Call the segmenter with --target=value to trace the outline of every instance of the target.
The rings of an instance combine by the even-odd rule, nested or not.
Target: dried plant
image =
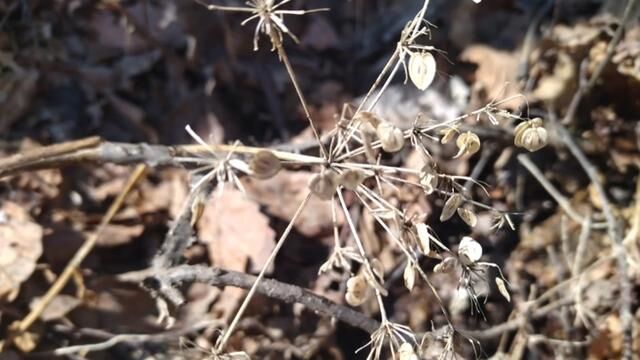
[[[347,273],[345,301],[352,306],[359,306],[374,298],[378,306],[381,325],[364,347],[369,349],[368,359],[384,358],[387,346],[393,359],[419,359],[421,349],[412,330],[404,325],[392,323],[386,313],[383,297],[387,295],[381,264],[364,245],[344,195],[349,192],[387,235],[392,245],[401,251],[405,259],[403,277],[406,288],[411,292],[420,280],[424,281],[438,300],[451,334],[455,334],[455,325],[450,320],[438,293],[419,261],[424,256],[441,260],[434,268],[435,273],[459,270],[460,287],[467,291],[475,309],[481,312],[481,305],[473,286],[480,278],[486,278],[486,268],[497,268],[499,275],[495,282],[501,294],[510,301],[505,280],[496,264],[480,261],[483,254],[481,243],[467,236],[462,238],[455,253],[440,241],[431,227],[424,222],[425,214],[409,215],[394,195],[399,186],[411,186],[421,190],[426,197],[438,195],[447,198],[439,218],[444,223],[456,214],[471,227],[477,224],[476,210],[492,212],[496,228],[513,227],[509,214],[471,198],[465,185],[468,181],[484,190],[484,185],[469,177],[439,173],[429,150],[430,144],[454,141],[459,150],[453,158],[468,157],[478,152],[482,145],[480,136],[471,129],[462,131],[462,122],[470,118],[497,126],[503,120],[522,122],[515,129],[515,144],[530,151],[535,151],[545,146],[548,139],[541,119],[530,120],[502,109],[500,105],[514,98],[496,99],[481,108],[453,119],[435,120],[416,114],[416,119],[409,129],[401,129],[375,113],[376,105],[402,65],[408,79],[420,90],[428,88],[436,76],[435,47],[422,44],[429,41],[430,30],[425,19],[429,1],[425,0],[419,11],[403,30],[394,52],[352,116],[346,116],[348,105],[332,131],[322,135],[311,118],[307,104],[283,45],[284,35],[298,41],[285,24],[285,15],[304,15],[321,9],[307,11],[283,9],[291,1],[250,0],[245,7],[218,6],[197,0],[209,10],[243,12],[250,15],[241,24],[257,19],[253,47],[257,50],[260,34],[265,34],[288,74],[317,142],[318,155],[306,155],[245,146],[237,143],[227,151],[218,151],[204,141],[187,126],[188,131],[195,141],[210,149],[209,157],[180,157],[181,162],[195,167],[190,200],[208,195],[212,188],[215,197],[228,182],[242,190],[241,176],[250,176],[259,180],[271,178],[282,169],[303,165],[315,172],[308,185],[308,191],[229,325],[218,339],[212,354],[217,359],[245,357],[245,353],[226,353],[228,342],[257,289],[312,195],[324,201],[333,214],[334,247],[329,258],[319,269],[319,274],[339,270]],[[399,152],[411,148],[416,149],[425,162],[419,170],[385,163],[383,154]],[[340,236],[338,212],[343,212],[351,242],[345,243]],[[453,341],[448,342],[447,351],[453,352]]]

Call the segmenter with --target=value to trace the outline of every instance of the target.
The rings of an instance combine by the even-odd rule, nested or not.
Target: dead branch
[[[251,288],[257,277],[243,273],[198,265],[182,265],[158,272],[144,280],[144,285],[173,302],[177,307],[184,301],[181,297],[176,299],[174,292],[176,286],[183,283],[197,282],[204,283],[214,286],[232,286],[247,289]],[[380,327],[379,322],[361,313],[346,306],[337,304],[326,298],[312,293],[300,287],[284,283],[271,279],[263,279],[258,285],[256,291],[263,295],[289,303],[299,303],[305,305],[308,309],[324,315],[333,317],[356,328],[372,333]],[[167,292],[168,288],[174,290]]]

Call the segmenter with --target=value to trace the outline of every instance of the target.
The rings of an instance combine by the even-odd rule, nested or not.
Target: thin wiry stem
[[[268,268],[270,267],[279,251],[283,245],[298,218],[304,209],[310,198],[311,194],[309,191],[299,206],[288,225],[279,239],[269,257],[266,261],[253,285],[245,297],[239,309],[236,313],[228,329],[223,334],[216,346],[216,352],[218,353],[223,350],[231,334],[237,325],[239,321],[256,291],[257,288],[260,282],[263,278]]]

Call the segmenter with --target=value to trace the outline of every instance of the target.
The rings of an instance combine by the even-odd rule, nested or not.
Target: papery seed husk
[[[254,155],[251,160],[249,166],[253,176],[259,179],[268,179],[276,175],[280,171],[282,167],[280,159],[271,151],[267,150],[261,150]]]
[[[541,127],[533,127],[528,129],[523,132],[521,141],[522,145],[521,146],[531,152],[537,151],[546,146],[547,142],[547,132],[545,128]]]
[[[431,194],[437,188],[439,179],[437,172],[429,165],[425,165],[421,170],[420,175],[420,183],[424,188],[424,189],[427,194]]]
[[[459,208],[458,207],[457,212],[460,217],[465,223],[471,227],[475,227],[477,223],[477,218],[476,214],[472,211],[468,209],[464,208]]]
[[[309,188],[314,195],[323,200],[330,200],[333,196],[337,188],[338,184],[338,175],[334,171],[330,170],[325,170],[320,173],[315,175],[310,179],[309,184]]]
[[[404,342],[399,348],[398,352],[398,356],[399,360],[419,360],[419,359],[414,350],[412,345],[408,342]]]
[[[421,90],[426,90],[433,81],[436,74],[436,61],[432,54],[428,52],[414,52],[410,54],[410,58],[408,66],[409,77],[417,88]]]
[[[431,251],[430,246],[431,239],[432,235],[429,232],[429,227],[423,223],[419,223],[415,225],[418,241],[418,246],[421,253],[425,255],[429,255]]]
[[[455,212],[460,206],[463,202],[463,198],[461,194],[455,193],[445,202],[442,212],[440,216],[440,221],[443,222],[451,218]]]
[[[457,145],[459,149],[458,153],[454,157],[455,159],[463,155],[472,155],[476,153],[480,148],[480,140],[478,136],[474,133],[468,131],[459,135],[456,141],[456,145]]]
[[[378,116],[374,113],[367,111],[362,111],[360,112],[354,116],[353,120],[356,121],[360,121],[363,125],[366,124],[370,124],[373,129],[377,128],[380,123],[384,121]]]
[[[483,250],[481,245],[475,240],[468,236],[464,236],[459,245],[458,252],[459,257],[461,262],[465,265],[470,265],[478,261],[482,256]]]
[[[457,128],[455,127],[451,127],[442,130],[441,133],[443,135],[440,141],[442,144],[446,144],[450,142],[455,136],[458,132]]]
[[[376,133],[380,141],[383,150],[387,152],[396,152],[402,149],[404,145],[404,133],[400,129],[393,125],[389,123],[384,122],[380,123],[376,129]]]
[[[454,257],[448,257],[443,260],[443,261],[439,263],[434,266],[434,272],[437,273],[446,273],[451,271],[455,266],[456,261]]]
[[[355,191],[362,182],[366,179],[367,175],[363,170],[355,169],[348,169],[341,174],[339,178],[339,183],[349,190]]]
[[[495,279],[496,285],[499,291],[504,298],[509,302],[510,302],[510,295],[506,287],[506,285],[504,281],[500,277],[496,277]]]
[[[415,270],[411,263],[409,262],[408,261],[405,267],[403,275],[404,283],[407,289],[410,291],[412,290],[415,284]]]
[[[357,297],[359,296],[352,294],[354,293],[347,292],[345,295],[345,299],[348,304],[352,306],[359,306],[363,304],[366,300],[366,297]]]

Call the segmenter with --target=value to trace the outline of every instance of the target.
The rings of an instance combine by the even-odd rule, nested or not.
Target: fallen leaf
[[[41,226],[30,220],[26,211],[17,204],[10,202],[4,202],[0,211],[0,298],[6,298],[11,302],[17,295],[20,284],[30,277],[35,268],[36,262],[42,253],[42,240],[43,232]]]

